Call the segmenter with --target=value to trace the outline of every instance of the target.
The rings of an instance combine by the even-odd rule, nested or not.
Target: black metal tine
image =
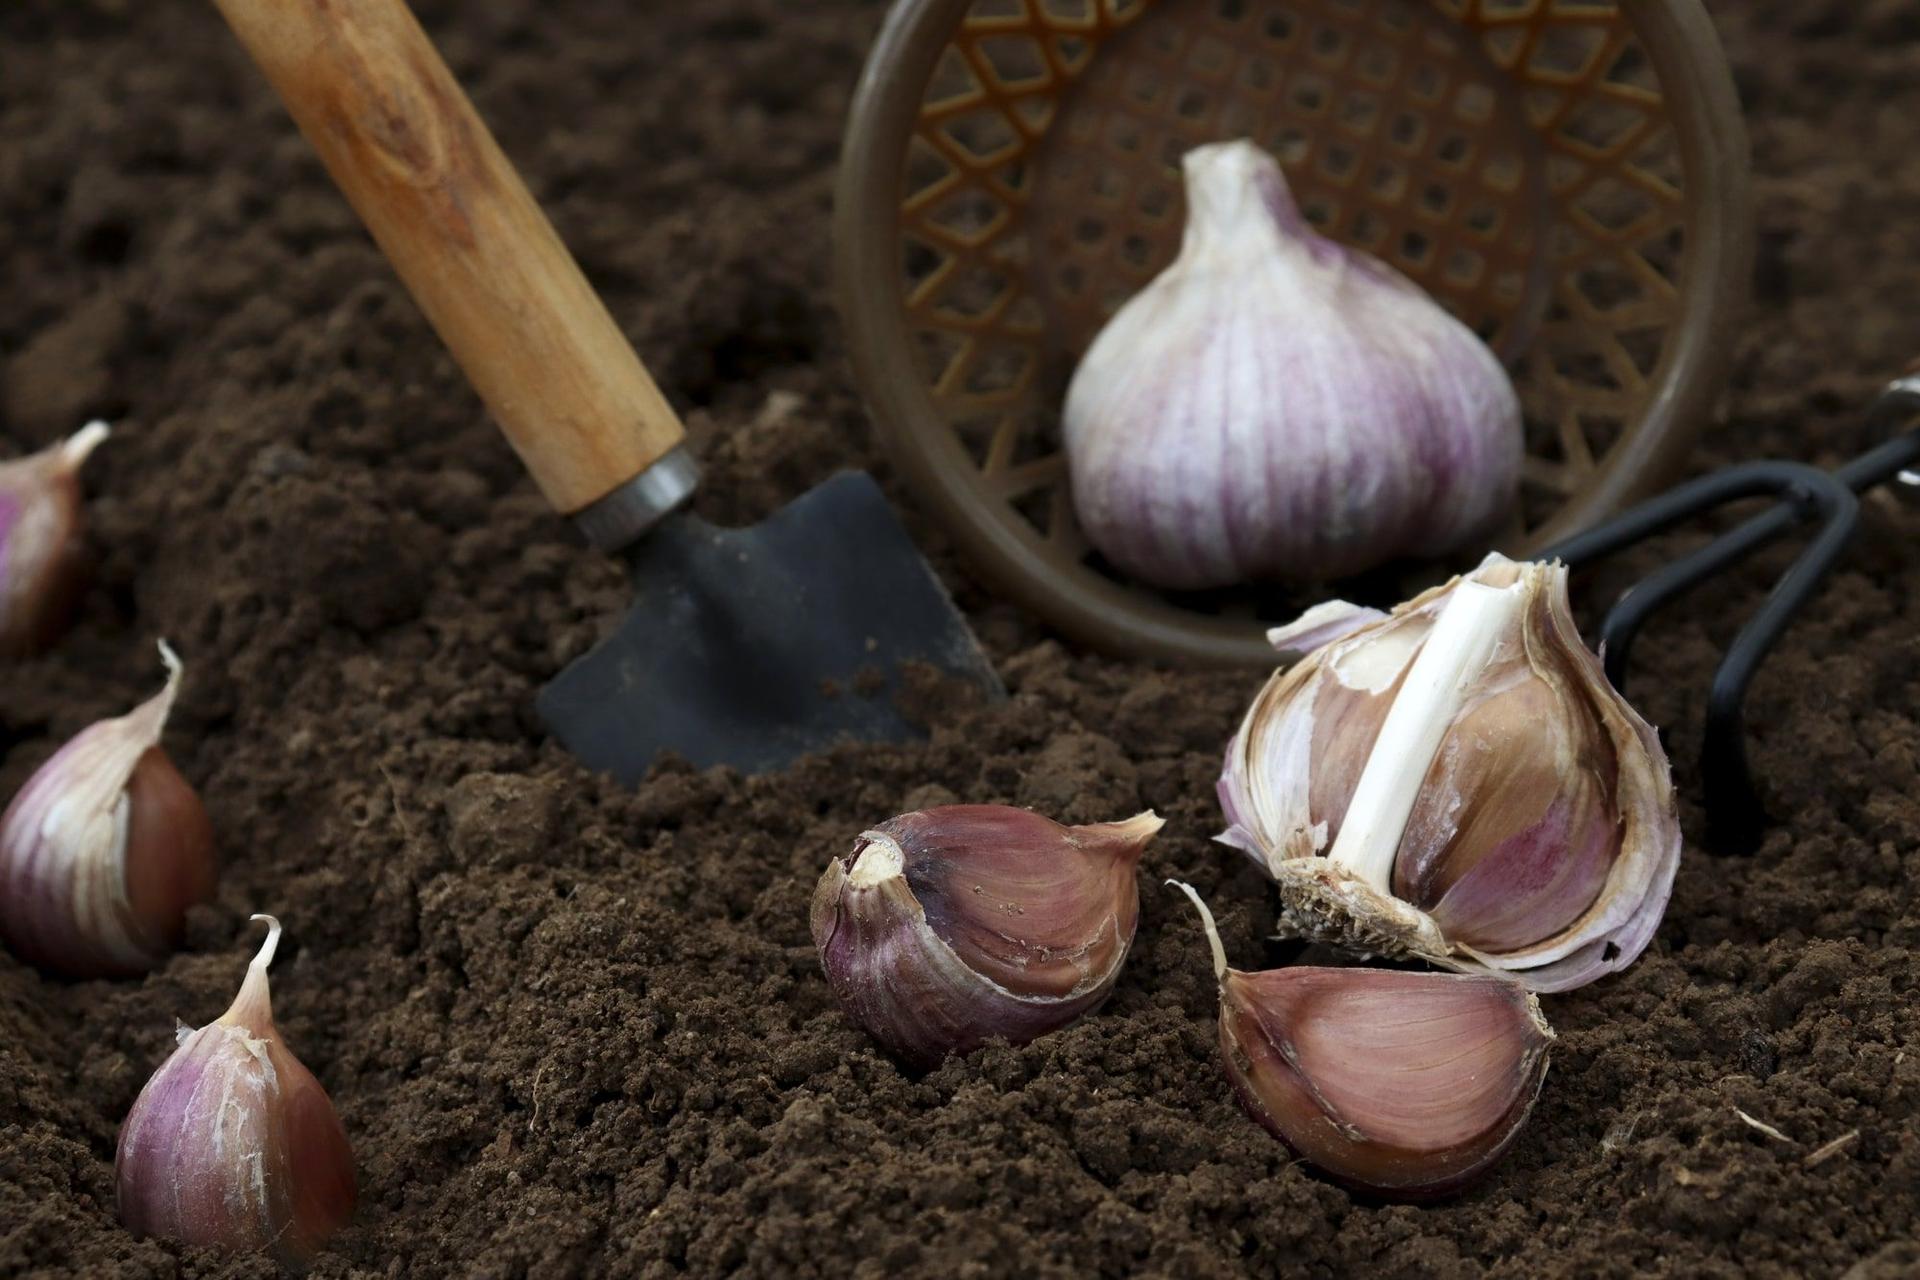
[[[1716,671],[1710,690],[1700,758],[1710,843],[1723,853],[1747,853],[1757,846],[1763,818],[1745,750],[1743,700],[1758,667],[1799,610],[1818,589],[1858,524],[1859,499],[1836,475],[1799,463],[1753,462],[1728,468],[1674,491],[1658,513],[1669,524],[1686,510],[1698,510],[1762,493],[1778,493],[1780,504],[1640,581],[1621,595],[1604,618],[1599,639],[1608,678],[1624,696],[1629,648],[1642,623],[1672,599],[1748,555],[1800,520],[1817,513],[1823,522],[1818,533],[1736,636]]]
[[[1592,529],[1570,536],[1534,555],[1537,560],[1557,558],[1576,569],[1664,530],[1727,499],[1708,499],[1717,473],[1687,483],[1638,505]],[[1920,429],[1893,438],[1830,473],[1856,493],[1880,484],[1920,461]],[[1752,518],[1723,536],[1723,540],[1748,552],[1788,531],[1814,512],[1778,505]],[[1894,380],[1882,393],[1868,414],[1868,431],[1876,434],[1896,422],[1920,415],[1920,375]]]
[[[1920,429],[1898,435],[1827,474],[1857,494],[1893,478],[1920,459]],[[1814,513],[1801,506],[1777,506],[1754,516],[1717,540],[1740,550],[1731,553],[1727,564],[1775,539]],[[1920,377],[1906,377],[1889,384],[1868,413],[1868,435],[1878,435],[1895,423],[1920,415]]]
[[[1657,495],[1594,527],[1550,545],[1532,556],[1538,560],[1558,559],[1576,570],[1647,538],[1660,534],[1685,520],[1746,493],[1728,494],[1722,481],[1723,472],[1714,472]]]
[[[1692,515],[1743,497],[1775,492],[1783,500],[1623,592],[1602,621],[1600,642],[1608,678],[1623,694],[1629,650],[1642,623],[1674,597],[1817,515],[1822,527],[1737,634],[1717,668],[1710,690],[1700,759],[1711,843],[1721,851],[1747,853],[1756,848],[1764,820],[1745,751],[1744,697],[1759,667],[1794,617],[1816,593],[1844,550],[1859,521],[1858,492],[1908,472],[1920,459],[1920,429],[1913,428],[1828,473],[1803,464],[1774,462],[1743,463],[1695,480],[1637,506],[1608,522],[1542,550],[1537,559],[1559,558],[1573,569],[1668,529]],[[1919,374],[1890,382],[1868,414],[1868,430],[1874,435],[1920,415]]]
[[[1701,754],[1703,792],[1709,825],[1709,843],[1722,852],[1748,854],[1756,850],[1765,818],[1752,778],[1746,750],[1744,699],[1758,667],[1799,612],[1820,589],[1857,527],[1860,499],[1835,476],[1822,475],[1832,487],[1824,491],[1825,517],[1817,534],[1738,633],[1717,668],[1709,691]]]
[[[1895,437],[1836,469],[1833,474],[1857,493],[1893,478],[1920,460],[1920,430],[1913,430]],[[1880,435],[1896,423],[1920,416],[1920,375],[1899,378],[1888,385],[1869,412],[1867,422],[1867,435]]]
[[[1601,648],[1608,678],[1623,695],[1631,646],[1643,622],[1675,596],[1733,565],[1778,535],[1773,528],[1760,529],[1757,517],[1645,578],[1622,593],[1605,616],[1600,629]],[[1762,461],[1727,467],[1675,492],[1690,499],[1692,511],[1702,511],[1732,501],[1765,493],[1779,494],[1785,500],[1766,514],[1785,516],[1782,530],[1817,514],[1830,519],[1841,505],[1857,502],[1848,488],[1830,474],[1805,464]]]

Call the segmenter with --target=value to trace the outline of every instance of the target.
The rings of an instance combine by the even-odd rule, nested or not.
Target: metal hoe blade
[[[589,766],[633,783],[662,751],[673,751],[699,767],[726,763],[751,774],[778,769],[807,754],[843,741],[906,741],[926,735],[895,706],[904,664],[921,663],[968,680],[995,699],[1005,692],[964,620],[868,475],[849,471],[821,484],[755,527],[721,530],[683,512],[669,517],[631,549],[637,588],[634,606],[612,635],[561,673],[539,696],[538,711],[552,732]]]

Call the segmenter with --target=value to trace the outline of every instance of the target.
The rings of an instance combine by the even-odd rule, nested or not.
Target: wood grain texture
[[[684,428],[402,0],[214,0],[457,360],[550,502],[563,514],[578,511],[650,466],[682,440]]]

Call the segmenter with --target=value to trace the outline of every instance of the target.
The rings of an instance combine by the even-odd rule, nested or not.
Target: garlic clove
[[[1195,147],[1183,159],[1188,215],[1180,252],[1170,265],[1118,311],[1090,344],[1069,385],[1061,422],[1075,510],[1091,542],[1114,564],[1148,583],[1178,589],[1217,587],[1256,579],[1321,580],[1353,574],[1399,556],[1448,554],[1486,536],[1513,508],[1524,449],[1520,403],[1505,369],[1478,336],[1402,275],[1370,255],[1322,236],[1301,216],[1275,159],[1249,141]]]
[[[1631,963],[1650,941],[1671,891],[1681,843],[1668,764],[1652,728],[1613,690],[1572,624],[1564,566],[1513,562],[1494,554],[1475,570],[1315,649],[1267,683],[1231,743],[1219,790],[1230,827],[1221,839],[1251,855],[1280,884],[1287,933],[1470,971],[1509,972],[1533,991],[1566,990]]]
[[[1393,1199],[1428,1199],[1458,1191],[1489,1170],[1519,1135],[1543,1084],[1554,1035],[1530,992],[1502,977],[1357,968],[1296,967],[1253,973],[1227,968],[1211,915],[1191,887],[1180,885],[1203,915],[1220,985],[1220,1038],[1226,1073],[1248,1111],[1295,1152],[1344,1186]]]
[[[910,1065],[931,1066],[950,1053],[966,1053],[996,1036],[1020,1044],[1074,1021],[1107,998],[1132,940],[1139,916],[1134,867],[1163,821],[1149,811],[1123,822],[1067,827],[1025,810],[991,805],[954,805],[903,815],[862,834],[849,854],[832,860],[815,891],[810,927],[831,987],[846,1011],[890,1051]]]
[[[107,423],[94,421],[68,439],[30,456],[0,464],[0,658],[17,658],[40,650],[63,629],[78,598],[81,573],[79,534],[83,517],[79,472],[92,451],[111,433]]]
[[[267,972],[282,931],[277,919],[257,914],[270,930],[232,1005],[219,1019],[197,1030],[179,1028],[177,1048],[142,1090],[122,1127],[115,1158],[120,1220],[133,1234],[240,1251],[267,1251],[286,1265],[304,1260],[351,1218],[357,1196],[351,1147],[323,1087],[283,1043],[273,1023]]]
[[[159,650],[170,674],[162,691],[127,715],[98,722],[74,737],[34,773],[0,817],[0,938],[12,952],[43,970],[75,977],[126,976],[146,972],[176,949],[184,929],[187,908],[211,896],[215,875],[212,829],[201,801],[158,744],[177,692],[183,667],[163,641]]]
[[[1530,674],[1518,673],[1504,693],[1460,714],[1415,803],[1393,867],[1393,895],[1427,912],[1451,941],[1479,951],[1513,952],[1539,938],[1569,928],[1604,889],[1620,830],[1609,779],[1616,774],[1610,745],[1594,720],[1568,704],[1563,691]],[[1494,800],[1461,810],[1453,797],[1478,794]]]
[[[124,869],[127,901],[134,919],[157,922],[156,931],[170,948],[177,947],[186,910],[211,896],[214,882],[213,833],[204,804],[161,747],[155,745],[143,752],[128,781]]]
[[[1125,822],[1066,828],[1030,811],[993,806],[955,806],[901,816],[881,826],[873,840],[913,852],[902,858],[905,882],[921,906],[932,929],[981,973],[1007,988],[1066,997],[1084,985],[1089,973],[1107,970],[1117,961],[1138,920],[1134,867],[1147,839],[1165,824],[1150,813]],[[1009,920],[1019,920],[1017,936],[1009,936]]]
[[[1229,972],[1222,982],[1221,1044],[1235,1087],[1256,1118],[1308,1161],[1344,1184],[1385,1196],[1420,1199],[1457,1191],[1491,1168],[1521,1132],[1544,1080],[1552,1034],[1540,1014],[1536,998],[1511,981],[1490,976],[1404,972],[1378,969],[1297,967],[1252,974]]]

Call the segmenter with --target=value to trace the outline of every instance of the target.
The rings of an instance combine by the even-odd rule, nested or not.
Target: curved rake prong
[[[1820,530],[1736,636],[1717,669],[1710,689],[1700,759],[1710,842],[1723,852],[1748,853],[1756,846],[1764,819],[1745,751],[1743,701],[1754,674],[1795,615],[1816,592],[1843,551],[1858,522],[1859,498],[1836,476],[1800,463],[1760,462],[1731,467],[1685,488],[1698,508],[1770,491],[1781,496],[1781,504],[1647,577],[1623,594],[1606,615],[1601,628],[1601,645],[1610,681],[1622,692],[1629,650],[1641,623],[1674,598],[1757,550],[1795,520],[1816,512],[1822,520]]]
[[[1857,493],[1896,477],[1920,460],[1920,428],[1896,436],[1837,469],[1833,474]],[[1920,416],[1920,376],[1907,376],[1890,383],[1869,412],[1867,430],[1869,436],[1882,434],[1896,424]]]
[[[1608,678],[1623,695],[1630,648],[1643,622],[1673,598],[1746,557],[1800,520],[1818,516],[1830,521],[1844,508],[1850,520],[1858,502],[1850,490],[1832,475],[1801,463],[1755,462],[1730,467],[1682,487],[1669,496],[1688,500],[1684,504],[1690,511],[1703,511],[1728,502],[1765,493],[1778,494],[1785,502],[1654,573],[1621,594],[1602,621],[1600,640]],[[1772,527],[1775,516],[1782,517],[1779,530]]]
[[[1719,472],[1658,495],[1589,530],[1570,536],[1532,556],[1536,559],[1559,559],[1575,569],[1663,531],[1719,502],[1704,497]],[[1856,493],[1887,481],[1920,462],[1920,428],[1895,437],[1835,470],[1832,475]],[[1895,424],[1920,415],[1920,375],[1894,380],[1882,393],[1868,414],[1868,434],[1878,434]],[[1775,506],[1723,535],[1729,543],[1752,551],[1812,515],[1815,511]]]
[[[1728,852],[1750,853],[1757,846],[1764,817],[1752,780],[1745,747],[1744,698],[1758,668],[1791,621],[1819,589],[1844,550],[1858,523],[1859,499],[1835,477],[1826,477],[1834,488],[1825,495],[1826,514],[1821,529],[1734,638],[1715,673],[1709,692],[1701,756],[1704,798],[1710,825],[1710,842]]]
[[[1900,476],[1903,482],[1920,460],[1920,429],[1911,429],[1888,440],[1829,474],[1803,464],[1766,462],[1737,465],[1685,484],[1538,553],[1538,559],[1559,558],[1575,569],[1674,526],[1691,516],[1740,498],[1773,492],[1783,500],[1625,591],[1602,620],[1600,643],[1609,680],[1623,692],[1629,652],[1641,624],[1676,596],[1734,564],[1800,524],[1817,517],[1821,528],[1736,636],[1719,665],[1710,688],[1700,761],[1712,844],[1728,852],[1752,852],[1764,821],[1746,756],[1743,702],[1754,675],[1795,615],[1813,597],[1844,550],[1858,521],[1858,492]],[[1920,376],[1906,376],[1889,384],[1868,414],[1868,431],[1878,435],[1920,415]]]
[[[1833,471],[1830,476],[1856,494],[1895,478],[1920,460],[1920,428],[1897,435]],[[1716,541],[1740,548],[1739,556],[1755,550],[1819,510],[1798,503],[1794,506],[1777,506],[1746,521]],[[1876,436],[1920,414],[1920,377],[1906,377],[1888,384],[1868,414],[1867,435]]]

